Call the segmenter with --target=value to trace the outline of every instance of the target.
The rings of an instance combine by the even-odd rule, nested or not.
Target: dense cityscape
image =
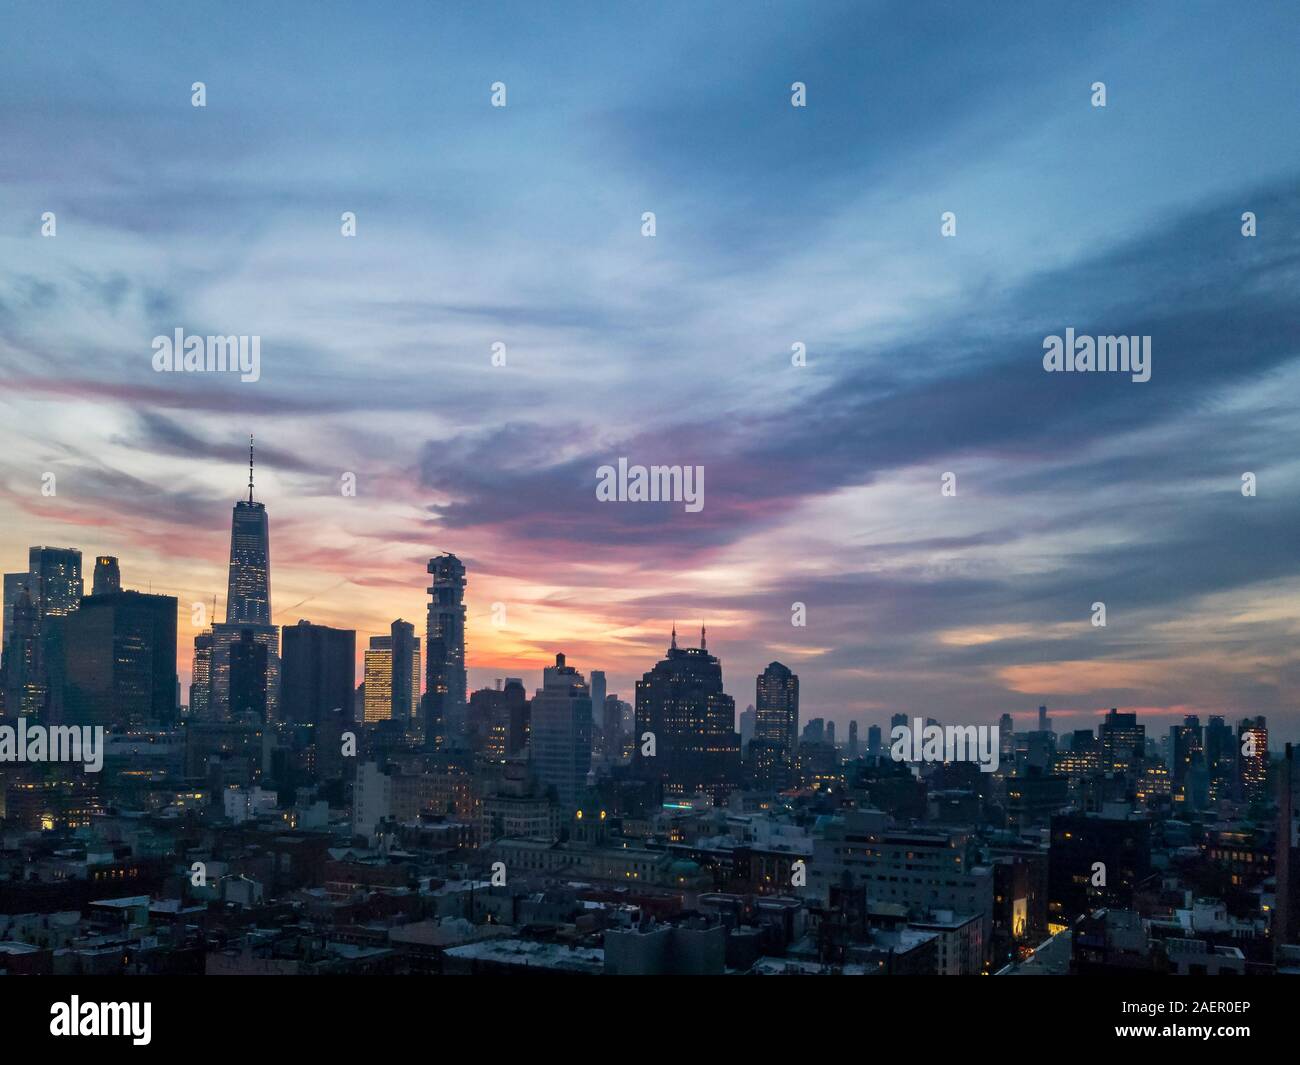
[[[753,680],[753,703],[739,713],[705,631],[666,633],[666,652],[622,698],[598,668],[579,669],[559,649],[532,696],[518,676],[468,693],[465,664],[466,566],[451,552],[428,559],[424,632],[402,618],[368,641],[357,680],[357,632],[311,623],[272,625],[270,517],[255,495],[252,447],[247,497],[233,505],[225,621],[211,620],[194,640],[192,683],[183,702],[177,678],[178,598],[135,590],[129,562],[76,549],[32,546],[27,570],[5,573],[0,733],[0,971],[12,974],[684,974],[995,975],[1096,973],[1257,974],[1300,971],[1292,749],[1270,752],[1265,718],[1192,717],[1155,736],[1135,713],[1111,708],[1097,728],[1057,735],[1047,706],[1026,731],[1006,713],[996,725],[954,727],[901,714],[838,734],[833,720],[800,720],[798,675],[776,660]],[[82,762],[55,754],[58,730],[82,740]]]

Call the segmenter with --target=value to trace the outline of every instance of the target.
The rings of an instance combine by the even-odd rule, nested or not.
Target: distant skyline
[[[257,494],[269,515],[273,620],[356,629],[358,655],[399,616],[424,633],[428,558],[448,550],[467,565],[469,689],[520,675],[531,692],[556,653],[630,702],[634,680],[663,656],[674,621],[684,646],[704,624],[738,709],[754,701],[754,677],[776,659],[800,675],[800,717],[885,724],[892,713],[1030,727],[1044,703],[1060,729],[1094,727],[1110,706],[1137,712],[1155,737],[1186,715],[1267,716],[1272,742],[1300,740],[1300,321],[1297,20],[1287,7],[841,3],[771,8],[757,21],[747,5],[386,5],[362,16],[333,6],[223,4],[222,17],[146,2],[138,19],[86,4],[9,6],[0,16],[0,567],[25,570],[29,545],[80,547],[88,592],[95,555],[118,556],[123,587],[178,596],[181,688],[187,690],[196,600],[224,614],[231,508],[245,493],[248,435],[257,437]],[[1042,373],[1043,338],[1067,330],[1152,336],[1152,379]],[[153,371],[150,341],[175,331],[261,337],[259,381]],[[704,467],[705,507],[597,502],[597,468],[619,459]],[[792,82],[807,84],[807,108],[790,107]],[[957,237],[940,237],[942,212],[956,212]],[[507,84],[508,106],[489,106],[490,85]],[[1258,237],[1240,235],[1242,212],[1257,214]],[[1094,601],[1107,603],[1107,627],[1089,624]],[[340,236],[342,213],[356,212],[357,236]],[[1108,106],[1090,107],[1090,85],[1101,80]],[[57,237],[41,237],[42,213],[57,215]],[[191,107],[193,82],[206,83],[207,107]],[[1254,499],[1239,492],[1246,471],[1259,477]]]

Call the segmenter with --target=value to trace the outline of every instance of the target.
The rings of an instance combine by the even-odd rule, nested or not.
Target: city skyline
[[[886,1022],[968,1047],[976,1031],[1022,1046],[1134,1039],[1249,1040],[1276,1025],[1285,985],[1203,977],[1300,975],[1300,265],[1300,22],[1287,4],[888,0],[659,0],[655,3],[230,0],[218,6],[54,0],[0,8],[0,977],[20,975],[16,1033],[235,1050],[234,1020],[306,1013],[305,1040],[338,1052],[373,988],[388,1017],[396,983],[466,1028],[494,1005],[488,988],[468,987],[482,1008],[460,1011],[456,976],[534,976],[545,1032],[562,1031],[550,976],[1094,976],[1082,985],[874,982]],[[192,976],[340,976],[266,996]],[[825,982],[749,982],[789,1007],[828,1001]],[[611,1013],[627,1040],[626,995]]]
[[[1299,381],[1288,235],[1300,217],[1300,145],[1285,136],[1296,88],[1290,20],[1265,6],[1234,13],[1211,33],[1170,13],[1101,4],[1083,13],[882,9],[830,4],[755,30],[738,9],[679,19],[594,10],[554,35],[547,15],[508,5],[481,19],[396,4],[365,38],[338,12],[322,12],[311,40],[241,7],[209,35],[177,11],[140,30],[92,13],[94,55],[80,13],[15,9],[0,53],[6,97],[30,104],[0,115],[9,154],[0,188],[0,556],[13,571],[31,543],[69,544],[122,559],[126,585],[208,604],[226,586],[226,520],[249,432],[259,443],[258,495],[276,515],[275,624],[307,620],[372,636],[424,606],[418,567],[443,550],[467,563],[469,688],[542,670],[558,650],[626,694],[677,623],[707,622],[739,703],[773,657],[801,674],[804,711],[841,723],[910,711],[965,723],[1049,707],[1081,724],[1118,705],[1170,724],[1187,714],[1267,715],[1281,739],[1300,739],[1297,420],[1284,398]],[[1073,329],[1152,336],[1152,379],[1041,373],[1042,338]],[[149,341],[174,331],[261,336],[259,380],[154,372]],[[705,507],[598,503],[595,471],[619,458],[704,467]],[[682,47],[705,52],[723,39],[731,57],[723,70],[680,65]],[[196,42],[183,61],[166,46],[177,32]],[[1096,79],[1111,89],[1107,108],[1087,105]],[[492,109],[487,88],[509,85],[509,107]],[[190,85],[204,76],[208,105],[191,108]],[[183,609],[178,642],[187,656],[195,634]],[[808,85],[809,107],[789,106],[794,80]],[[249,51],[244,69],[224,62],[233,41]],[[607,43],[642,41],[632,65]],[[42,212],[58,215],[58,237],[40,235]],[[1106,629],[1088,623],[1095,601],[1108,605]],[[658,216],[654,241],[640,235],[644,211]],[[357,237],[340,236],[342,213],[356,213]],[[1239,232],[1244,211],[1259,219],[1253,240]],[[956,237],[940,236],[944,211],[956,213]],[[793,603],[806,605],[807,627],[790,626]],[[1239,491],[1244,472],[1259,477],[1254,498]],[[1015,53],[1014,69],[980,58]]]

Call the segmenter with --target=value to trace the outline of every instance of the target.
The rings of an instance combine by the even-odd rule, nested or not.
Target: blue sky
[[[271,521],[277,622],[304,616],[377,634],[396,616],[423,618],[423,557],[450,549],[470,562],[472,681],[536,673],[557,649],[623,691],[658,656],[673,618],[685,629],[704,616],[737,703],[753,700],[753,674],[778,657],[803,676],[804,715],[877,722],[898,711],[972,722],[1047,704],[1081,727],[1107,705],[1142,708],[1159,732],[1183,713],[1268,713],[1276,735],[1297,739],[1297,422],[1298,36],[1290,5],[735,4],[258,5],[15,5],[0,16],[0,553],[15,570],[28,543],[66,543],[121,555],[125,581],[198,601],[224,589],[225,541],[247,433],[257,434]],[[149,339],[175,329],[262,336],[263,377],[256,385],[152,372]],[[597,504],[595,469],[619,457],[706,466],[705,510]],[[1042,373],[1042,338],[1065,330],[1153,336],[1153,380]],[[341,212],[357,212],[357,238],[339,236]],[[791,82],[807,83],[808,107],[790,107]],[[340,473],[357,473],[357,498],[339,495]],[[939,496],[942,472],[958,473],[957,497]],[[939,237],[942,212],[957,213],[957,237]],[[39,495],[42,472],[58,473],[58,496]],[[1105,630],[1087,621],[1096,600],[1109,605]],[[40,237],[44,211],[58,215],[58,238]],[[1258,474],[1259,495],[1241,497],[1242,472]],[[494,81],[507,84],[508,107],[489,106]],[[808,605],[807,628],[789,625],[794,601]],[[190,106],[192,82],[207,84],[207,108]],[[808,366],[790,366],[791,343],[807,344]],[[1107,84],[1107,107],[1090,106],[1092,82]],[[1239,232],[1245,210],[1257,212],[1258,237]],[[642,212],[656,212],[657,236],[641,236]],[[508,345],[507,366],[490,365],[495,341]]]

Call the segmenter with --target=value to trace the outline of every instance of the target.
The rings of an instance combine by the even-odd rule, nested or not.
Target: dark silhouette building
[[[121,582],[118,558],[112,556],[97,556],[93,578],[92,595],[101,595],[121,591]]]
[[[231,642],[228,649],[229,695],[229,720],[238,723],[248,722],[261,723],[266,722],[268,710],[267,675],[267,647],[257,640],[253,629],[245,628],[239,631],[238,638]]]
[[[763,745],[761,756],[754,759],[757,783],[784,788],[792,783],[799,729],[799,677],[780,662],[771,662],[756,680],[756,716],[754,740]]]
[[[75,724],[113,726],[166,725],[174,722],[176,715],[176,640],[178,600],[174,597],[128,591],[102,593],[83,598],[79,608],[63,619],[63,722]]]
[[[740,766],[740,740],[735,728],[735,700],[724,692],[719,660],[707,652],[703,627],[700,648],[677,648],[675,627],[666,658],[657,663],[636,685],[636,767],[643,776],[662,780],[665,801],[689,801],[701,790],[720,806],[738,783]],[[655,754],[646,755],[645,733],[651,734]]]
[[[464,740],[467,687],[465,667],[465,618],[464,593],[466,585],[465,566],[453,554],[445,553],[428,561],[427,572],[433,577],[427,593],[431,596],[428,607],[426,637],[426,690],[423,703],[423,721],[426,745],[434,750],[461,746]]]
[[[295,625],[282,628],[282,643],[280,710],[282,720],[293,725],[317,725],[336,716],[348,723],[353,717],[355,682],[355,631],[327,627],[301,620]]]
[[[1134,815],[1113,818],[1089,814],[1067,814],[1051,817],[1048,886],[1048,919],[1054,929],[1070,924],[1079,916],[1099,908],[1128,909],[1132,907],[1134,890],[1151,872],[1150,823]]]

